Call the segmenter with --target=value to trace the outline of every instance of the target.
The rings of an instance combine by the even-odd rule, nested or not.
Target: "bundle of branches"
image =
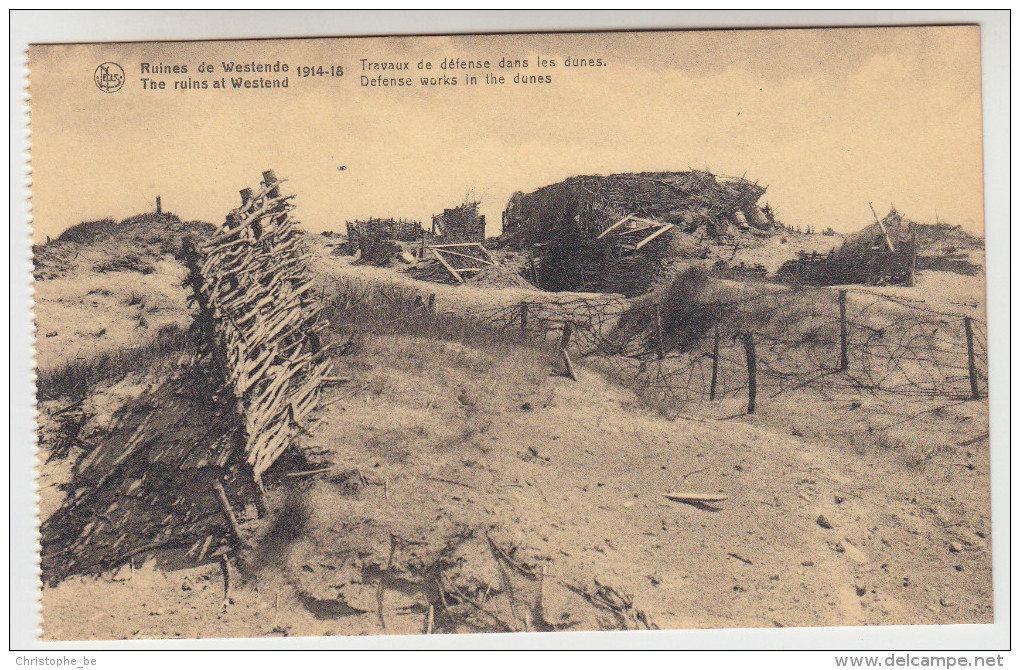
[[[433,216],[433,224],[441,236],[444,243],[454,243],[483,242],[485,238],[485,217],[479,214],[479,201],[470,201],[453,208],[445,209],[442,214]]]
[[[403,251],[401,246],[387,237],[379,235],[361,238],[361,246],[360,255],[354,265],[373,265],[379,267],[388,267],[395,256]]]

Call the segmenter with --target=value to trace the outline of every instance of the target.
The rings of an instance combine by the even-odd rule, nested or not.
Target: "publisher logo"
[[[121,89],[125,81],[125,74],[121,66],[113,62],[107,62],[98,66],[94,74],[94,79],[95,83],[100,90],[108,93],[112,93]]]

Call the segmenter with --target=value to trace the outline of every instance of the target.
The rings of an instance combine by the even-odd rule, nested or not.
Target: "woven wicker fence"
[[[326,325],[319,318],[320,306],[313,289],[314,281],[305,262],[309,256],[289,216],[291,195],[280,195],[279,184],[271,171],[266,171],[258,193],[242,190],[242,205],[228,216],[223,230],[206,245],[204,261],[198,271],[194,297],[199,305],[199,328],[203,330],[200,365],[225,370],[225,385],[237,403],[237,414],[243,419],[243,450],[256,482],[303,428],[305,418],[316,406],[328,362],[322,360],[320,334]]]
[[[191,273],[186,282],[199,309],[192,328],[193,343],[164,378],[157,373],[144,393],[118,410],[115,426],[78,462],[66,502],[41,526],[43,579],[51,584],[71,574],[105,571],[149,551],[178,548],[194,561],[227,555],[242,543],[237,512],[253,501],[259,513],[263,511],[261,477],[305,428],[308,415],[316,408],[328,361],[318,338],[323,326],[301,238],[289,216],[291,195],[281,195],[273,172],[266,172],[258,191],[242,190],[242,205],[229,214],[222,229],[201,249],[186,239],[181,256]]]

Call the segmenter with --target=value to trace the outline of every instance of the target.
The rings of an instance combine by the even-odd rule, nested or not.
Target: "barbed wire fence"
[[[708,295],[683,305],[671,300],[668,291],[631,300],[618,295],[553,294],[495,306],[468,306],[456,313],[435,314],[435,295],[408,287],[365,287],[340,289],[347,325],[414,335],[429,331],[442,338],[482,330],[508,341],[562,351],[568,375],[573,376],[573,362],[583,360],[657,396],[668,406],[746,396],[748,413],[753,413],[759,403],[796,390],[811,390],[829,399],[841,394],[866,395],[886,399],[907,398],[931,401],[964,401],[987,397],[988,360],[986,323],[977,317],[934,309],[922,301],[856,288],[807,288],[745,287],[743,296],[717,300]]]
[[[664,399],[679,404],[749,394],[749,412],[759,396],[773,397],[807,387],[826,393],[841,391],[920,398],[978,399],[987,395],[987,328],[985,322],[974,317],[931,309],[920,302],[858,289],[798,290],[766,292],[752,297],[706,305],[712,316],[693,313],[694,320],[702,319],[702,333],[665,332],[667,317],[660,302],[635,308],[632,302],[610,296],[603,299],[579,298],[538,302],[534,301],[476,312],[498,328],[517,328],[538,338],[559,334],[570,324],[574,356],[598,358],[612,369],[660,393]]]

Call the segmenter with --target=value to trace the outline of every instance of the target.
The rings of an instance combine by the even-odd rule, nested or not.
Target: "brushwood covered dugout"
[[[756,204],[765,192],[765,188],[744,178],[720,177],[704,171],[648,172],[573,177],[526,194],[518,193],[512,197],[504,214],[504,234],[520,234],[525,243],[540,243],[576,231],[592,232],[596,236],[620,218],[629,214],[652,219],[692,230],[705,224],[710,234],[723,232],[729,224],[766,229],[774,225]]]
[[[776,223],[756,205],[765,192],[764,187],[743,178],[720,177],[704,171],[653,172],[576,176],[529,193],[514,193],[503,215],[504,243],[532,250],[540,262],[532,280],[548,290],[574,290],[617,291],[631,295],[645,291],[658,265],[667,257],[670,239],[674,232],[702,232],[711,236],[729,235],[740,229],[770,230]],[[630,236],[626,228],[613,228],[624,217],[636,217],[649,223],[673,226],[651,243],[641,244],[641,238]],[[644,236],[656,231],[652,227]]]

